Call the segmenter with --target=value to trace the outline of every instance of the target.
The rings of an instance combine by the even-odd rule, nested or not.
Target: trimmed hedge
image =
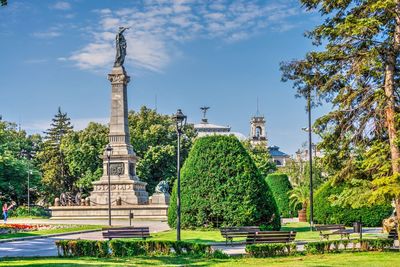
[[[377,205],[368,207],[364,207],[355,209],[348,207],[345,208],[331,205],[329,199],[331,195],[340,193],[343,189],[345,185],[343,184],[334,186],[331,186],[331,182],[328,181],[319,188],[315,194],[314,199],[314,223],[321,224],[344,224],[348,226],[352,226],[354,222],[359,221],[361,216],[363,225],[363,226],[372,227],[377,227],[382,226],[382,220],[390,216],[393,209],[390,205]],[[309,216],[309,210],[307,212]]]
[[[270,229],[280,229],[280,219],[275,201],[269,188],[247,151],[235,136],[221,136],[215,135],[200,138],[196,140],[182,169],[181,178],[181,226],[184,228],[234,226],[266,225]],[[176,227],[176,196],[177,186],[175,182],[173,189],[168,214],[168,222],[171,227]]]
[[[58,255],[64,257],[123,257],[127,256],[150,255],[191,254],[207,256],[213,256],[210,245],[185,242],[183,241],[161,241],[143,240],[116,239],[109,241],[77,240],[59,240],[55,242],[58,250]]]
[[[297,248],[296,243],[270,243],[272,244],[266,243],[268,244],[258,244],[246,245],[245,251],[250,255],[250,256],[258,258],[270,257],[279,256],[286,256],[293,255],[297,253]]]
[[[358,240],[360,239],[348,240],[344,239],[342,240],[323,241],[315,242],[310,242],[305,245],[305,250],[307,254],[313,254],[336,253],[341,251],[345,251],[351,245],[352,251],[382,251],[393,246],[394,241],[390,239],[366,239]],[[340,249],[341,245],[344,249]],[[357,248],[357,243],[359,245]]]
[[[108,241],[83,240],[58,240],[55,242],[58,251],[58,255],[64,257],[107,257],[109,254],[109,250]]]
[[[287,175],[282,173],[274,173],[268,175],[265,179],[268,185],[272,192],[274,198],[277,204],[278,210],[282,217],[287,218],[294,217],[295,213],[294,209],[290,205],[289,192],[292,188],[289,179]]]

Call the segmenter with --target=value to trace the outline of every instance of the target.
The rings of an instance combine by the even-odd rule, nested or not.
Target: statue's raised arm
[[[116,39],[116,56],[114,64],[114,67],[121,67],[123,66],[126,54],[126,46],[127,48],[126,40],[123,34],[125,30],[129,29],[130,28],[123,27],[119,27],[118,34],[117,32]]]

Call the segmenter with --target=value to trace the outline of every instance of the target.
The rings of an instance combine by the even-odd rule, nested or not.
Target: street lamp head
[[[176,123],[176,128],[178,133],[182,133],[183,128],[186,126],[187,118],[187,116],[183,114],[184,113],[180,110],[182,109],[178,109],[176,114],[173,117]]]
[[[111,144],[107,144],[106,149],[105,148],[106,152],[107,158],[110,158],[111,157],[113,148],[109,145]]]

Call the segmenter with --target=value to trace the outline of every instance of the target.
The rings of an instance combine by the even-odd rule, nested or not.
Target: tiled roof
[[[280,147],[274,146],[270,146],[272,147],[268,147],[270,154],[273,157],[288,157],[290,156],[285,153],[280,151],[279,148]]]

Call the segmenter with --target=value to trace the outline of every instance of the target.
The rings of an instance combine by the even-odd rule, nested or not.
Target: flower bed
[[[0,224],[0,234],[7,234],[14,233],[31,231],[35,231],[45,229],[49,229],[53,226],[50,225],[40,224]]]

